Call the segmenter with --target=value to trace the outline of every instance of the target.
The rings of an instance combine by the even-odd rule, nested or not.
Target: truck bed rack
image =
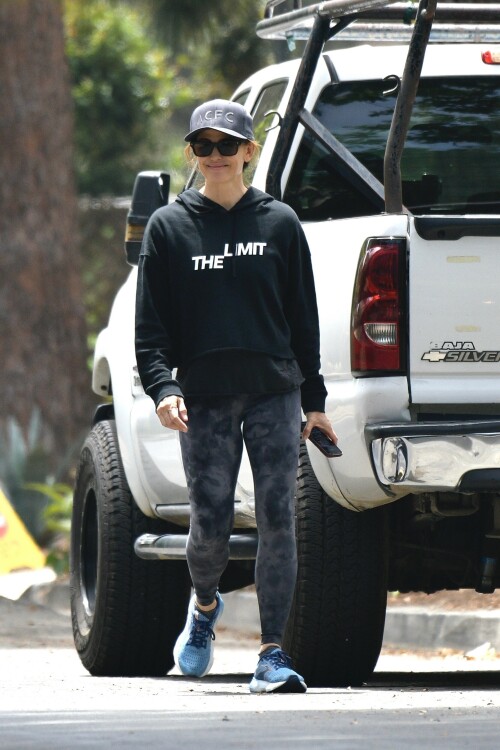
[[[281,200],[281,177],[288,154],[288,148],[300,125],[327,148],[337,163],[337,168],[372,204],[375,211],[380,211],[382,201],[387,212],[399,213],[406,210],[402,202],[402,188],[400,162],[416,94],[426,48],[435,27],[442,31],[448,23],[448,32],[454,34],[452,41],[478,41],[477,34],[485,42],[484,35],[490,32],[492,41],[498,42],[500,26],[493,21],[500,21],[500,3],[442,3],[437,0],[420,0],[418,4],[395,2],[389,3],[378,0],[328,0],[303,7],[302,0],[289,0],[295,8],[291,11],[275,13],[287,0],[268,0],[264,19],[257,26],[257,33],[264,37],[294,39],[307,38],[295,84],[284,115],[280,122],[280,132],[269,166],[266,183],[266,191]],[[305,102],[316,67],[325,45],[339,34],[346,34],[361,20],[370,39],[385,41],[384,31],[389,20],[398,17],[401,28],[409,28],[405,40],[408,44],[408,55],[402,78],[398,80],[398,94],[384,159],[384,186],[372,174],[325,129],[313,114],[305,109]]]
[[[293,0],[294,10],[280,12],[280,8],[287,0],[269,0],[266,6],[264,19],[257,24],[257,33],[260,37],[270,39],[303,40],[310,36],[315,16],[319,15],[329,17],[332,21],[349,20],[340,31],[343,40],[372,42],[376,41],[409,42],[419,3],[393,2],[374,0],[327,0],[322,3],[305,4],[300,0]],[[500,3],[486,3],[472,2],[456,3],[444,2],[438,4],[429,42],[476,42],[495,43],[500,41]]]

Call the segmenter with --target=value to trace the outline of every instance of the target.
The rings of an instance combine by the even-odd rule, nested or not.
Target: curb
[[[464,651],[468,651],[486,643],[496,650],[500,652],[500,610],[477,612],[446,612],[430,611],[422,607],[394,607],[388,606],[386,615],[383,644],[387,647],[428,649],[435,650],[447,648]],[[260,636],[260,622],[256,597],[253,592],[237,591],[224,594],[225,610],[221,624],[233,631],[254,636]]]
[[[478,612],[440,612],[430,611],[420,607],[408,607],[402,608],[388,607],[384,635],[384,645],[389,646],[437,649],[447,648],[468,651],[488,642],[495,651],[500,651],[500,610]]]

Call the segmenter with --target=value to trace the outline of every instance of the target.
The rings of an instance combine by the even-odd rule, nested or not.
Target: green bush
[[[77,445],[73,446],[54,472],[49,463],[48,455],[43,445],[43,427],[39,411],[35,409],[31,416],[27,432],[24,434],[17,420],[11,417],[7,419],[5,431],[0,434],[0,481],[11,503],[28,530],[39,544],[49,549],[49,565],[51,557],[60,558],[59,569],[67,567],[67,553],[71,514],[72,490],[69,483],[60,481],[55,478],[67,476],[76,457]]]
[[[165,70],[163,53],[153,46],[138,12],[128,7],[114,7],[104,0],[91,0],[81,3],[76,0],[66,0],[66,48],[72,79],[72,90],[75,108],[75,134],[76,168],[79,192],[94,195],[129,195],[134,173],[144,167],[145,157],[152,149],[155,121],[165,109],[165,90],[170,87],[174,73]]]

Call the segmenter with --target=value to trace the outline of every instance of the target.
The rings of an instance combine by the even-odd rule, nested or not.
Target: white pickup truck
[[[270,0],[258,34],[286,37],[291,45],[308,38],[302,58],[266,68],[242,83],[233,96],[253,114],[262,152],[252,183],[292,205],[302,222],[312,251],[321,325],[322,369],[328,390],[327,412],[338,434],[343,457],[327,459],[309,442],[302,446],[297,481],[298,582],[284,645],[309,685],[358,685],[374,671],[382,643],[387,592],[474,588],[487,594],[500,583],[500,320],[500,44],[500,4],[420,2],[419,6],[370,0],[332,0],[279,13],[282,0]],[[134,355],[134,307],[137,259],[143,229],[151,212],[168,200],[168,174],[151,172],[138,175],[128,219],[126,246],[131,275],[116,296],[107,328],[100,333],[95,350],[93,390],[104,398],[82,451],[74,498],[71,571],[73,629],[76,647],[85,666],[94,675],[164,675],[173,666],[172,647],[183,623],[190,590],[185,555],[189,508],[177,433],[162,428],[138,378]],[[252,481],[248,461],[244,459],[237,487],[230,562],[221,582],[222,592],[251,584],[257,542]]]

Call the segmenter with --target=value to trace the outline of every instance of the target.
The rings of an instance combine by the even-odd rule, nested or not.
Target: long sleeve
[[[326,390],[323,377],[320,373],[320,339],[318,313],[311,257],[307,241],[301,226],[297,220],[293,244],[290,249],[289,274],[286,301],[286,312],[291,331],[291,344],[304,378],[301,388],[301,399],[304,412],[325,410]]]
[[[139,260],[136,302],[135,331],[135,347],[138,370],[145,392],[152,398],[156,406],[166,395],[183,395],[180,386],[172,376],[173,348],[173,335],[168,330],[168,283],[166,267],[159,259],[155,244],[158,240],[151,222],[146,231],[143,246]]]

